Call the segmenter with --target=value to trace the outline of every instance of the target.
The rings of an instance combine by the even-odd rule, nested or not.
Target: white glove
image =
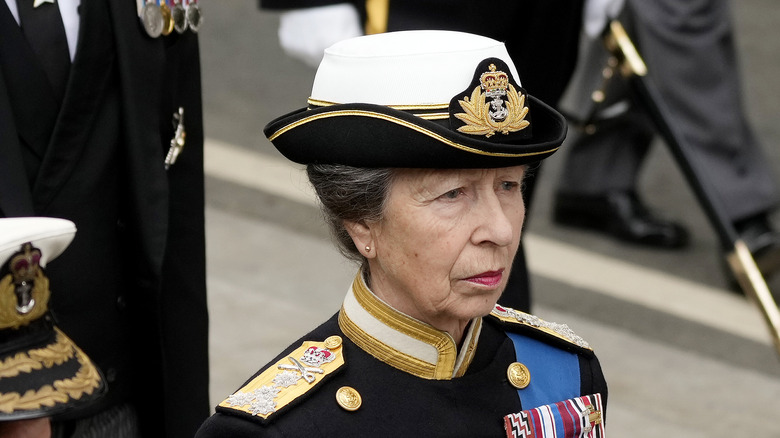
[[[583,15],[583,28],[586,35],[592,38],[600,36],[609,21],[617,16],[621,11],[624,5],[624,0],[586,0]]]
[[[279,35],[280,45],[287,54],[304,62],[313,67],[317,67],[322,59],[324,50],[333,44],[341,40],[363,35],[358,12],[352,4],[346,3],[332,5],[292,10],[281,14],[280,18]]]

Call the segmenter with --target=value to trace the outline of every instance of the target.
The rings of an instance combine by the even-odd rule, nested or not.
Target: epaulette
[[[496,305],[490,315],[506,325],[527,328],[537,332],[540,332],[548,336],[576,346],[586,350],[592,351],[591,347],[583,338],[579,336],[565,324],[549,322],[530,314],[513,309]]]
[[[306,341],[298,348],[259,374],[217,406],[217,411],[239,413],[243,416],[248,415],[263,422],[312,391],[322,382],[345,364],[341,336],[330,336],[322,342]]]

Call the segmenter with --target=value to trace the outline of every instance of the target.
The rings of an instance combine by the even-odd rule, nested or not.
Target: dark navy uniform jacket
[[[572,354],[578,367],[579,378],[573,389],[575,395],[600,394],[606,406],[607,386],[597,358],[581,339],[566,339],[560,333],[536,323],[521,322],[510,316],[521,313],[499,307],[489,316],[473,320],[459,349],[449,335],[392,309],[373,295],[358,275],[339,313],[292,345],[217,407],[217,412],[200,429],[197,438],[266,436],[281,437],[417,437],[458,437],[505,436],[503,416],[537,406],[523,406],[517,389],[511,383],[506,370],[517,360],[514,344],[506,332],[515,332]],[[534,375],[531,371],[529,389],[534,383]]]

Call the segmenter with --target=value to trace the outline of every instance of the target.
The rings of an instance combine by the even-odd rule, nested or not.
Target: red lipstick
[[[487,271],[477,275],[464,279],[467,281],[485,286],[494,287],[500,284],[503,276],[503,269],[496,271]]]

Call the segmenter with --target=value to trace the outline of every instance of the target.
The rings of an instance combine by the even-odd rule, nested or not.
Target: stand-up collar
[[[373,294],[365,282],[362,275],[358,273],[345,299],[339,315],[339,324],[344,333],[359,347],[378,359],[400,370],[425,379],[447,380],[464,375],[473,358],[482,325],[482,318],[473,319],[465,335],[460,353],[452,337],[448,334],[396,310]]]

